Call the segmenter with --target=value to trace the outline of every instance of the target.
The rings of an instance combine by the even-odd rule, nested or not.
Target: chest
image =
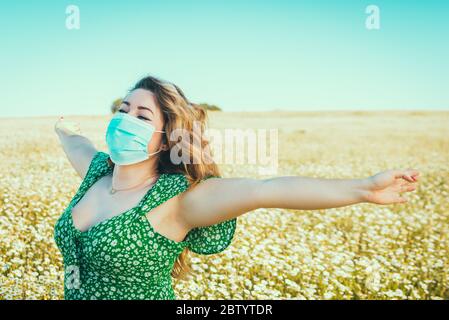
[[[83,232],[89,229],[95,225],[104,221],[120,215],[138,206],[141,200],[152,186],[151,184],[143,189],[123,192],[118,192],[114,194],[110,194],[111,176],[105,176],[97,181],[85,192],[81,198],[72,208],[71,213],[74,226],[79,230]]]

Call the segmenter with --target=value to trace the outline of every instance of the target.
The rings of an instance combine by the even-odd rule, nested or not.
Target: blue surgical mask
[[[106,131],[106,141],[111,159],[116,165],[127,165],[137,163],[146,160],[152,155],[161,151],[162,150],[148,154],[148,146],[154,132],[159,132],[164,133],[164,131],[157,131],[152,125],[141,120],[135,117],[122,112],[117,112],[111,120]]]

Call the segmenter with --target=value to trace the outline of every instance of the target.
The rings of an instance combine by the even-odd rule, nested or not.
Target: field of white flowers
[[[210,128],[279,128],[279,168],[276,175],[295,175],[326,178],[362,178],[387,169],[412,167],[420,171],[420,182],[416,191],[407,194],[408,203],[386,206],[366,204],[317,211],[273,209],[259,209],[239,217],[236,233],[231,246],[220,254],[209,256],[190,254],[194,273],[187,281],[173,280],[178,299],[449,299],[449,204],[448,200],[449,158],[449,112],[388,112],[286,113],[274,112],[244,114],[232,113],[211,113]],[[53,224],[68,204],[81,182],[65,156],[52,127],[58,117],[0,119],[0,299],[63,299],[62,258],[53,240]],[[109,117],[65,117],[80,122],[82,132],[90,138],[100,150],[106,151],[104,135]],[[223,177],[258,177],[256,171],[244,165],[221,165]]]

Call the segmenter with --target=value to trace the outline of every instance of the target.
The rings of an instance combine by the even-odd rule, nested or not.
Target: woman
[[[64,125],[64,120],[60,119],[55,128],[69,161],[83,180],[76,194],[55,225],[55,240],[63,255],[65,272],[64,281],[64,299],[176,299],[172,286],[171,277],[183,277],[189,270],[186,260],[189,250],[199,254],[214,254],[222,251],[230,245],[236,228],[237,217],[258,208],[321,209],[346,206],[363,202],[378,204],[404,203],[408,201],[399,194],[415,190],[419,173],[415,170],[388,170],[366,178],[356,179],[324,179],[293,176],[287,176],[268,179],[238,178],[221,178],[217,165],[210,160],[209,146],[203,135],[206,114],[204,110],[189,102],[181,90],[175,85],[150,76],[140,80],[124,99],[115,115],[110,122],[105,136],[109,153],[98,151],[88,139]],[[200,135],[192,129],[196,120],[201,122]],[[172,139],[177,129],[182,129],[182,139]]]

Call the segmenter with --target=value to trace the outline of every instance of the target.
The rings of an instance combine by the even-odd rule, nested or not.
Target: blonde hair
[[[165,125],[164,128],[163,142],[169,146],[168,150],[159,153],[159,158],[158,169],[159,173],[181,173],[185,175],[190,184],[190,189],[200,182],[200,181],[208,176],[220,176],[220,172],[217,164],[213,162],[209,142],[204,136],[204,132],[207,120],[207,114],[206,110],[193,103],[188,100],[181,89],[174,84],[152,76],[147,76],[137,82],[131,91],[138,89],[143,89],[151,91],[155,96],[158,105],[163,115]],[[178,256],[171,273],[172,277],[182,279],[192,271],[188,263],[189,249],[185,248],[183,252]],[[188,161],[182,161],[178,164],[174,164],[170,158],[171,149],[176,145],[181,149],[183,160],[188,158]],[[172,141],[169,139],[171,132],[181,128],[183,133],[188,133],[189,137],[187,142],[183,136],[181,141]],[[194,122],[196,128],[194,131]]]

